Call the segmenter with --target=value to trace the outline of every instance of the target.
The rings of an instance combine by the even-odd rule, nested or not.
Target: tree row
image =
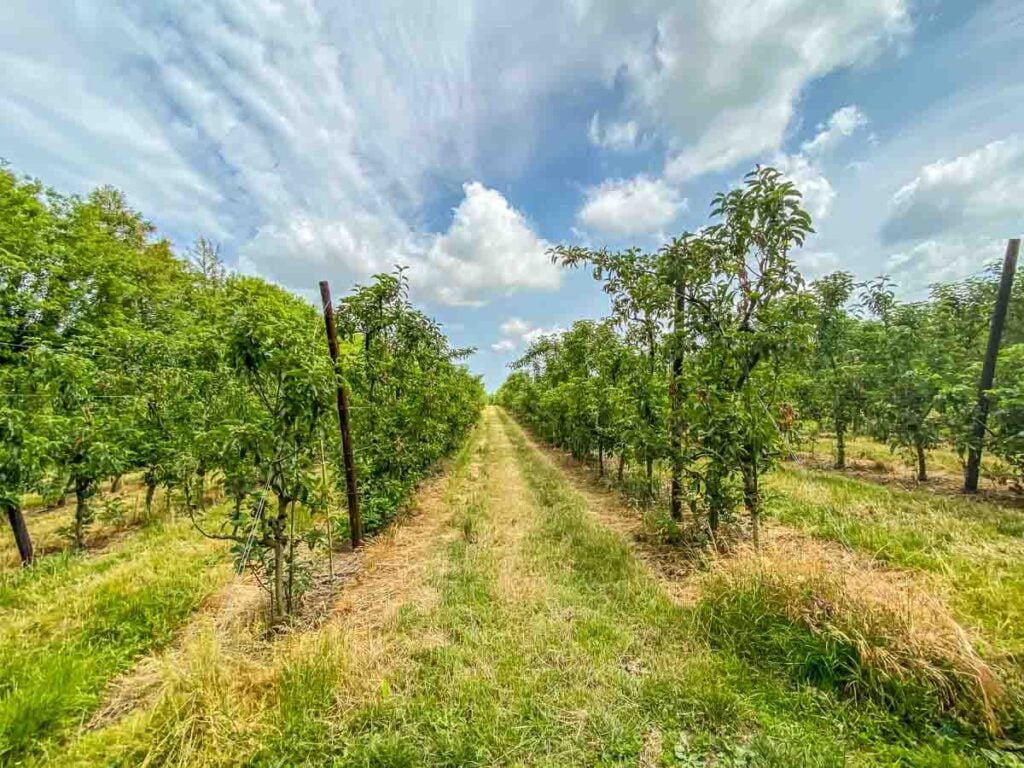
[[[697,529],[711,535],[742,506],[749,513],[755,542],[762,503],[761,479],[811,429],[827,428],[835,437],[836,465],[845,466],[845,440],[850,433],[867,435],[914,453],[920,479],[927,478],[927,451],[942,443],[954,446],[965,460],[972,441],[979,378],[999,279],[998,268],[956,283],[933,286],[926,301],[900,302],[888,277],[858,284],[850,273],[838,272],[806,283],[792,256],[813,229],[797,188],[772,168],[758,167],[734,190],[714,197],[710,223],[698,232],[683,234],[652,254],[634,248],[616,252],[564,245],[553,248],[553,258],[564,266],[589,268],[610,298],[611,314],[604,320],[575,322],[566,333],[536,339],[518,360],[496,397],[541,437],[584,458],[595,459],[603,475],[613,461],[619,482],[628,481],[627,465],[640,469],[637,493],[649,500],[659,494],[661,469],[666,469],[671,516],[679,521],[687,508]],[[1003,460],[1020,481],[1024,471],[1024,294],[1019,283],[1012,299],[993,387],[986,394],[990,406],[983,447]]]
[[[0,499],[26,562],[33,554],[20,504],[31,491],[56,504],[66,496],[74,506],[71,539],[82,547],[101,483],[134,474],[144,486],[147,515],[160,488],[165,503],[185,511],[206,535],[231,540],[239,567],[250,566],[271,595],[275,616],[289,612],[306,576],[296,551],[299,544],[317,547],[333,533],[345,536],[348,521],[330,516],[332,501],[343,488],[335,397],[339,383],[346,388],[351,406],[358,493],[367,532],[386,523],[436,461],[458,446],[477,419],[484,398],[482,384],[458,362],[471,350],[453,349],[437,324],[411,305],[402,272],[380,276],[341,299],[334,310],[341,351],[336,369],[329,358],[323,317],[306,301],[261,279],[226,273],[214,247],[202,240],[181,260],[115,189],[99,189],[85,197],[63,196],[0,168]],[[207,510],[213,490],[231,503]]]

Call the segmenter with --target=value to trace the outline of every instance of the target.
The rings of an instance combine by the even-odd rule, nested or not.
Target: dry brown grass
[[[999,735],[1008,693],[998,671],[981,657],[969,632],[962,627],[934,585],[920,574],[885,567],[833,544],[815,540],[780,526],[769,527],[761,553],[743,548],[730,557],[716,559],[710,572],[698,578],[701,599],[710,604],[707,614],[718,613],[717,621],[731,631],[732,623],[722,615],[737,606],[736,621],[753,625],[764,618],[780,618],[811,633],[837,654],[836,682],[853,698],[873,699],[897,710],[916,695],[931,700],[938,710],[984,728],[993,735]],[[848,649],[854,652],[849,660],[842,656]]]

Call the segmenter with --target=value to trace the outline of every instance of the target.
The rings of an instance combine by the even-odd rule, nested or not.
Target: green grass
[[[823,698],[812,688],[793,689],[782,678],[754,673],[734,655],[715,653],[695,633],[687,612],[672,603],[620,539],[591,521],[582,503],[558,475],[535,458],[512,427],[507,427],[516,443],[515,459],[528,479],[527,497],[473,494],[454,514],[452,523],[461,534],[450,546],[448,567],[437,578],[442,600],[431,612],[408,611],[394,631],[415,649],[418,637],[444,637],[444,642],[414,651],[366,702],[340,712],[328,691],[339,679],[318,671],[311,698],[283,695],[285,702],[301,702],[299,712],[279,713],[285,722],[318,723],[315,738],[274,738],[252,761],[252,765],[635,765],[644,753],[655,765],[844,765],[847,749],[859,750],[834,723],[838,713],[849,711],[844,701]],[[514,460],[492,442],[488,463]],[[509,514],[525,529],[509,540]],[[508,477],[491,477],[497,488],[505,487]]]
[[[12,573],[0,600],[18,630],[0,636],[0,649],[26,654],[2,668],[17,673],[26,660],[45,661],[61,652],[75,663],[82,696],[57,702],[61,720],[38,731],[44,739],[38,762],[66,766],[253,766],[637,766],[978,766],[1018,764],[981,734],[955,725],[960,712],[908,677],[906,689],[895,679],[876,679],[844,637],[856,631],[878,646],[892,639],[853,610],[832,636],[802,618],[818,596],[840,603],[824,582],[716,580],[717,570],[702,578],[699,602],[675,604],[620,536],[603,527],[562,473],[529,445],[519,427],[493,408],[455,463],[445,497],[451,519],[427,579],[433,600],[407,603],[369,638],[355,639],[343,618],[314,632],[295,632],[276,642],[205,632],[161,663],[156,698],[104,729],[81,732],[62,748],[75,723],[93,709],[106,680],[134,658],[165,643],[206,587],[195,581],[206,553],[187,554],[190,540],[170,531],[143,531],[120,548],[92,561],[56,555],[33,577]],[[973,502],[965,509],[948,500],[815,473],[786,469],[770,479],[769,510],[777,519],[917,570],[946,590],[962,615],[995,618],[994,608],[980,602],[982,576],[999,576],[1003,583],[983,587],[1008,601],[1021,587],[1016,564],[1022,532],[1012,512]],[[985,629],[993,648],[1015,648],[1021,629],[1008,623]],[[66,627],[54,619],[61,600],[77,604]],[[31,699],[42,713],[54,711],[37,686]],[[40,651],[19,650],[15,639],[24,633]],[[134,607],[119,606],[127,594],[139,595]],[[902,660],[913,675],[915,657]]]
[[[689,651],[672,655],[695,678],[696,686],[676,688],[674,694],[694,697],[687,709],[715,711],[727,698],[730,716],[676,723],[696,741],[716,743],[718,749],[741,751],[748,765],[828,765],[828,753],[836,758],[835,764],[896,765],[973,765],[987,747],[979,749],[972,737],[934,726],[942,718],[917,711],[909,714],[889,700],[884,707],[868,699],[851,697],[847,679],[836,673],[849,649],[824,637],[761,599],[764,595],[737,589],[716,593],[706,588],[702,601],[689,613],[673,606],[663,608],[673,614],[667,622],[644,610],[603,580],[602,575],[610,574],[614,584],[628,583],[616,567],[606,570],[602,563],[619,561],[614,551],[626,549],[616,538],[596,527],[559,477],[559,473],[543,463],[518,438],[520,457],[527,465],[530,483],[563,513],[545,515],[546,541],[571,540],[571,553],[560,553],[576,565],[583,583],[608,598],[609,616],[618,627],[640,617],[643,627],[663,638],[686,627]],[[909,707],[915,707],[915,697],[932,697],[932,691],[908,690],[915,682],[908,678],[905,686],[890,680],[888,690]],[[637,568],[637,562],[627,555],[625,568]],[[652,601],[664,600],[659,590]],[[925,704],[935,707],[934,697]]]
[[[860,467],[900,475],[909,479],[916,477],[917,467],[916,453],[910,448],[894,448],[862,435],[848,435],[846,439],[846,457],[848,465]],[[961,458],[950,445],[942,444],[926,451],[926,466],[929,474],[939,473],[960,477],[964,470]],[[834,435],[821,433],[807,438],[798,449],[812,455],[820,461],[834,461],[836,448]],[[984,453],[982,460],[982,477],[1004,479],[1009,474],[1009,467],[997,457]]]
[[[992,653],[1024,654],[1024,512],[966,498],[892,488],[839,476],[783,467],[768,478],[768,514],[783,523],[825,539],[834,540],[895,566],[923,571],[947,597],[963,623],[973,628]]]
[[[0,762],[14,765],[35,754],[58,749],[62,737],[99,705],[105,685],[142,655],[169,642],[175,630],[210,591],[228,575],[219,549],[183,525],[150,527],[99,556],[57,554],[40,558],[32,569],[2,572],[0,581]]]

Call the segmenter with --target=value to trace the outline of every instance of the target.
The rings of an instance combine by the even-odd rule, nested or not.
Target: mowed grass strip
[[[354,641],[343,624],[293,636],[272,652],[240,660],[211,640],[197,644],[196,655],[172,669],[156,707],[84,737],[64,759],[53,754],[53,765],[300,766],[662,765],[667,766],[977,766],[994,764],[974,745],[950,733],[917,731],[876,703],[857,700],[790,674],[782,657],[790,649],[807,649],[809,633],[795,622],[779,635],[786,642],[761,653],[741,633],[729,638],[731,620],[711,629],[700,610],[675,604],[622,538],[599,525],[561,472],[527,444],[519,428],[492,408],[485,415],[483,454],[465,492],[452,499],[451,536],[439,543],[447,554],[428,578],[439,598],[430,604],[409,603],[373,636]]]
[[[99,556],[56,554],[41,558],[31,569],[6,572],[0,578],[0,693],[0,762],[11,765],[49,751],[60,751],[61,738],[99,706],[106,684],[144,654],[169,642],[177,629],[208,594],[229,576],[223,547],[203,539],[186,524],[147,527]]]

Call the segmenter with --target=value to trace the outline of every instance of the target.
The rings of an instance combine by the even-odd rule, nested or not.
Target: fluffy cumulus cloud
[[[532,329],[531,324],[517,317],[513,317],[503,322],[500,326],[501,333],[507,337],[520,338]]]
[[[1024,136],[1014,134],[1004,139],[995,141],[952,159],[943,159],[922,167],[918,175],[900,188],[892,197],[889,213],[881,229],[882,241],[890,244],[920,240],[935,243],[942,236],[964,231],[997,234],[1006,226],[1017,226],[1024,215]]]
[[[628,180],[608,180],[595,187],[586,190],[586,199],[578,214],[578,221],[587,229],[610,235],[646,234],[655,233],[673,221],[686,202],[675,189],[660,179],[639,176]]]
[[[500,193],[475,182],[464,185],[465,198],[456,210],[450,229],[434,240],[425,260],[417,264],[412,274],[423,273],[419,276],[443,302],[451,304],[472,304],[475,298],[494,290],[506,293],[519,289],[554,290],[559,286],[560,272],[548,257],[549,244],[534,234],[521,213],[513,208]]]
[[[826,123],[819,126],[817,134],[811,139],[805,142],[800,146],[805,155],[818,156],[834,148],[843,141],[868,123],[867,118],[857,105],[848,105],[834,112]]]
[[[794,114],[797,100],[806,83],[840,68],[863,62],[911,30],[907,4],[904,0],[842,0],[825,4],[810,0],[782,0],[773,3],[719,2],[698,3],[665,17],[650,52],[632,67],[638,102],[669,131],[678,150],[665,165],[668,179],[683,180],[710,171],[727,169],[741,161],[779,149]]]
[[[980,236],[959,236],[947,238],[923,240],[889,255],[885,263],[885,271],[893,276],[897,283],[904,287],[921,291],[929,284],[955,280],[979,271],[981,267],[994,262],[1001,258],[1006,242],[1002,240]]]
[[[804,206],[815,221],[826,218],[830,210],[836,194],[831,183],[820,168],[804,154],[778,155],[774,162],[775,167],[789,178],[802,193]]]
[[[547,255],[549,244],[534,233],[521,213],[512,207],[501,194],[476,182],[464,184],[464,197],[454,212],[450,227],[444,232],[431,236],[412,231],[401,221],[355,212],[346,219],[314,220],[298,215],[282,227],[275,224],[262,228],[241,250],[241,265],[245,271],[264,274],[290,287],[304,289],[312,276],[342,269],[348,274],[367,275],[391,269],[395,265],[406,266],[411,283],[441,304],[476,306],[495,293],[506,294],[519,290],[557,290],[561,274]]]
[[[827,162],[831,153],[840,145],[868,123],[867,118],[857,105],[848,105],[834,112],[826,122],[818,126],[816,135],[801,144],[801,151],[795,154],[778,153],[772,163],[793,182],[802,193],[804,205],[815,221],[824,220],[830,212],[836,193],[832,184],[825,174],[823,164]]]

